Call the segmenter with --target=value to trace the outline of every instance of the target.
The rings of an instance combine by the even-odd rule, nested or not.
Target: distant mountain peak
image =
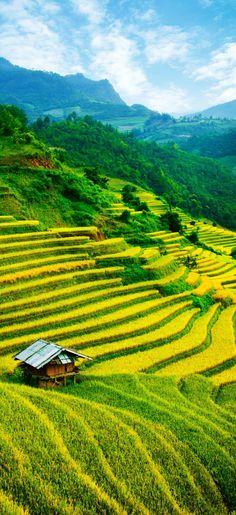
[[[200,113],[203,117],[222,118],[236,119],[236,99],[231,101],[213,106],[205,110],[204,110]]]
[[[14,66],[11,62],[6,59],[2,57],[0,57],[0,64],[1,68],[2,66],[10,68],[14,68]]]
[[[127,106],[107,79],[94,81],[85,77],[82,73],[78,73],[71,75],[62,76],[56,73],[28,69],[14,65],[4,58],[0,56],[0,103],[7,104],[15,104],[24,109],[31,120],[43,115],[48,111],[60,110],[62,116],[67,116],[68,110],[76,108],[81,112],[83,109],[89,109],[92,113],[95,105],[99,106],[101,105],[108,106]]]

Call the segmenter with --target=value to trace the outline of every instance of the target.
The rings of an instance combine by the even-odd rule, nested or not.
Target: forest
[[[55,149],[58,159],[72,167],[97,167],[102,174],[131,181],[146,188],[150,188],[158,195],[164,196],[171,207],[177,206],[196,216],[204,216],[212,219],[224,226],[232,229],[236,227],[236,210],[235,205],[236,179],[232,171],[215,160],[184,151],[175,143],[170,143],[161,146],[154,142],[138,141],[132,133],[124,134],[120,133],[110,125],[104,125],[88,116],[79,119],[74,112],[66,121],[52,123],[49,118],[39,119],[33,124],[33,128],[39,138]]]

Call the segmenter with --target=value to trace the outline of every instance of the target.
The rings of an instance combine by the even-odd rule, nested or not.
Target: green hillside
[[[0,58],[0,84],[1,88],[0,97],[0,102],[6,104],[13,103],[25,109],[30,116],[34,118],[36,114],[41,114],[47,109],[66,107],[70,107],[85,102],[89,103],[94,102],[109,104],[121,105],[125,104],[120,97],[115,91],[108,80],[95,81],[88,79],[81,74],[70,75],[63,77],[58,74],[41,71],[30,70],[12,64],[4,58]]]
[[[2,215],[7,214],[25,218],[38,218],[43,227],[68,224],[77,225],[81,223],[89,225],[97,219],[102,209],[110,206],[113,199],[112,194],[86,178],[83,168],[74,170],[66,166],[62,166],[52,151],[29,130],[23,112],[14,106],[10,107],[0,106],[0,196],[1,200],[0,211]]]
[[[232,130],[222,134],[213,136],[211,135],[199,137],[195,136],[185,143],[185,150],[196,151],[203,155],[210,157],[222,158],[228,156],[234,156],[236,152],[236,130]]]
[[[232,129],[220,134],[206,134],[202,136],[193,135],[191,138],[187,139],[181,143],[181,147],[186,150],[192,152],[208,157],[216,158],[218,160],[223,164],[234,171],[236,164],[236,129]]]
[[[196,216],[204,215],[227,227],[235,228],[236,213],[235,208],[236,180],[233,174],[216,161],[198,156],[182,151],[174,144],[169,144],[163,147],[151,142],[139,142],[131,135],[122,135],[110,126],[105,126],[89,117],[82,119],[74,117],[66,121],[57,123],[39,120],[34,125],[37,134],[51,146],[58,148],[58,156],[62,158],[64,162],[73,167],[98,167],[105,175],[122,178],[133,182],[146,188],[152,188],[157,195],[165,195],[172,205],[176,205]]]
[[[223,135],[236,128],[236,119],[220,118],[208,118],[201,115],[183,116],[177,119],[167,114],[152,113],[149,118],[145,122],[143,128],[134,131],[135,135],[140,139],[151,141],[155,141],[161,143],[165,143],[172,140],[182,147],[191,148],[191,142],[200,139],[204,142],[204,138],[211,138]]]

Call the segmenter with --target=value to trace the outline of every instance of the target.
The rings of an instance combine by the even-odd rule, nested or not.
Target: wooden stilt
[[[76,375],[75,373],[73,380],[74,378],[74,384],[76,384]]]
[[[66,376],[64,376],[63,379],[63,385],[66,386]]]

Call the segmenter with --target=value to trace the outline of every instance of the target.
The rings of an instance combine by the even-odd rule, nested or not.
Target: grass
[[[180,334],[188,330],[188,326],[193,320],[194,315],[196,315],[198,311],[197,309],[188,310],[183,312],[180,311],[176,317],[159,328],[131,339],[117,342],[108,346],[107,351],[110,347],[111,355],[100,363],[92,362],[93,366],[90,367],[87,372],[88,374],[103,375],[109,375],[113,373],[133,373],[144,369],[149,366],[150,362],[149,355],[152,349],[159,344],[167,344],[171,339],[175,339]],[[121,349],[125,351],[120,357]],[[116,355],[111,353],[117,351],[118,357]],[[106,352],[106,347],[103,347],[103,352]],[[85,350],[89,353],[89,348]],[[95,348],[95,356],[97,350]],[[150,356],[152,357],[152,352]]]
[[[233,508],[234,499],[233,480],[233,458],[229,456],[227,443],[219,443],[223,433],[228,436],[227,409],[222,410],[221,418],[217,419],[215,413],[217,406],[213,403],[206,412],[203,401],[199,407],[191,398],[191,393],[185,392],[186,402],[174,381],[155,378],[122,374],[105,379],[90,379],[81,383],[76,387],[69,387],[59,392],[41,391],[24,386],[0,384],[1,425],[0,434],[1,454],[8,466],[0,475],[0,504],[8,514],[39,513],[51,514],[62,513],[70,514],[75,513],[134,513],[138,514],[159,513],[202,513],[223,515]],[[181,410],[178,403],[181,397],[182,401]],[[202,441],[202,447],[198,446],[200,437]]]
[[[221,371],[211,376],[212,380],[216,385],[220,385],[226,383],[235,383],[236,381],[236,363],[234,363],[233,366],[232,366]]]
[[[209,370],[226,361],[235,357],[236,357],[235,348],[235,336],[233,324],[233,318],[235,314],[236,306],[230,306],[222,311],[218,319],[213,326],[211,330],[211,340],[210,345],[201,352],[176,363],[171,364],[160,372],[166,375],[177,375],[181,377],[186,374],[202,373]]]
[[[207,339],[210,322],[213,321],[217,313],[219,306],[216,304],[209,309],[209,311],[202,316],[200,316],[195,320],[193,325],[187,334],[158,350],[158,352],[153,352],[153,356],[150,355],[150,361],[151,365],[144,370],[152,373],[163,374],[167,373],[171,375],[171,371],[168,373],[168,364],[180,358],[186,357],[186,353],[193,352],[193,350],[200,349]]]
[[[48,339],[55,338],[60,339],[64,337],[64,341],[66,341],[67,335],[75,333],[81,337],[84,332],[91,333],[95,328],[99,327],[104,328],[105,325],[114,325],[121,321],[125,322],[130,319],[134,319],[144,312],[148,313],[154,309],[161,303],[159,297],[150,299],[144,291],[144,295],[138,294],[139,298],[135,304],[125,306],[115,310],[114,309],[100,317],[93,316],[92,322],[90,319],[81,322],[77,322],[76,318],[79,319],[80,315],[80,309],[59,315],[56,323],[54,317],[48,317],[48,327],[45,328],[46,320],[40,319],[38,324],[32,322],[21,324],[17,324],[8,328],[1,328],[2,337],[5,333],[5,341],[1,341],[1,348],[18,346],[40,338]],[[109,302],[105,301],[107,307],[109,307]],[[96,316],[96,308],[92,313]],[[89,310],[91,314],[92,309],[90,305]],[[122,296],[122,303],[124,303],[124,299]],[[55,324],[51,325],[52,320]],[[144,296],[145,297],[145,304],[144,305]],[[40,330],[41,326],[44,327]]]
[[[82,307],[78,307],[78,301],[77,303],[77,307],[72,308],[66,313],[66,303],[64,303],[64,309],[62,315],[61,313],[57,314],[57,308],[62,308],[61,303],[54,304],[54,313],[46,316],[46,313],[42,319],[41,312],[38,319],[34,318],[30,321],[17,322],[9,327],[7,327],[0,329],[0,335],[15,333],[19,334],[23,331],[30,330],[43,326],[44,328],[48,326],[52,327],[53,326],[71,319],[82,319],[90,318],[104,312],[109,314],[109,311],[113,311],[124,305],[134,304],[137,302],[144,302],[150,298],[156,297],[156,290],[149,290],[141,292],[129,293],[125,296],[111,298],[89,304]],[[27,311],[24,316],[27,318]]]

